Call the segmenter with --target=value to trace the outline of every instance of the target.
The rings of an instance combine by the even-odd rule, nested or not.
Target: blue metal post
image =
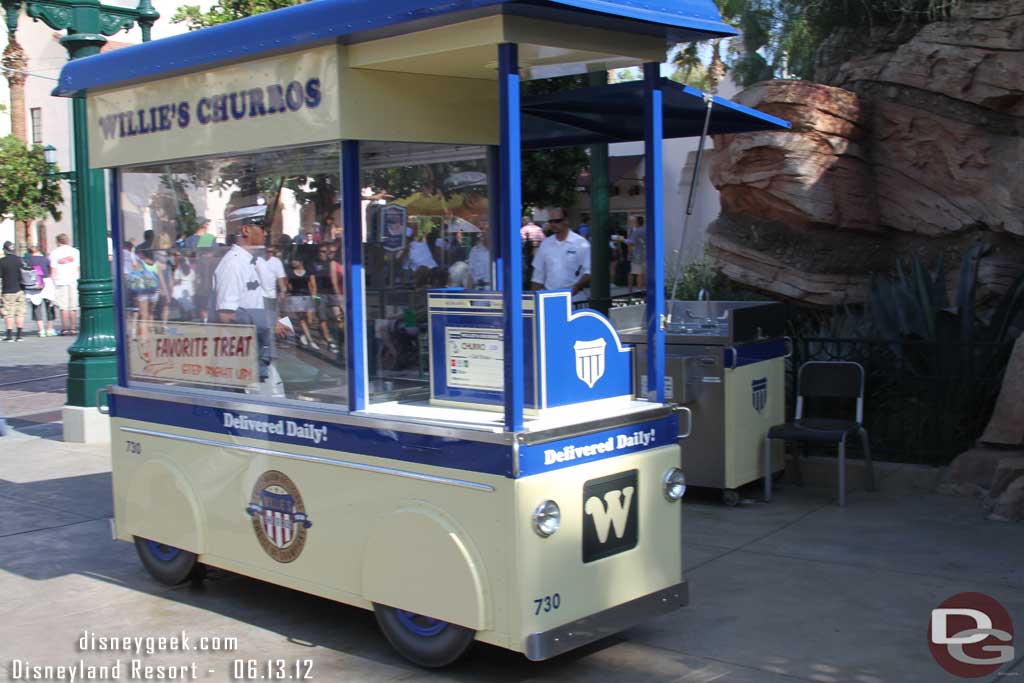
[[[500,146],[487,146],[487,153],[489,206],[490,242],[489,246],[494,264],[494,281],[491,288],[498,291],[503,291],[502,252],[502,239],[496,239],[497,226],[501,225],[503,188],[502,184]]]
[[[500,247],[504,321],[504,396],[505,430],[512,432],[521,431],[523,426],[524,379],[523,361],[524,349],[522,309],[522,257],[519,241],[519,227],[521,212],[520,84],[518,70],[518,45],[504,42],[498,46],[500,138],[499,165],[499,190],[500,212],[496,233]]]
[[[359,150],[358,140],[347,140],[342,142],[341,170],[343,239],[345,280],[347,393],[348,410],[353,411],[366,409],[367,396],[366,329],[362,241],[363,224]]]
[[[117,357],[117,378],[119,386],[127,386],[128,376],[126,361],[129,351],[127,346],[128,340],[124,314],[122,282],[124,270],[122,243],[124,239],[122,226],[120,204],[120,171],[113,169],[110,173],[110,212],[111,236],[113,247],[112,273],[114,309],[115,319],[115,336],[118,350]]]
[[[660,76],[660,63],[645,63],[643,67],[645,132],[644,138],[645,164],[645,176],[647,272],[646,317],[648,343],[647,350],[647,379],[646,394],[649,401],[664,402],[665,338],[662,322],[665,310],[662,153],[663,127],[662,96]]]

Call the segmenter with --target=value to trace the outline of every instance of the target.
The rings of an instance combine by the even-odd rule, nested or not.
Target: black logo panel
[[[582,548],[583,562],[587,563],[632,549],[638,544],[638,531],[639,497],[637,471],[636,469],[587,481],[583,488],[583,519]]]

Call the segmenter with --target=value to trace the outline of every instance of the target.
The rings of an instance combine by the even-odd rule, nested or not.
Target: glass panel
[[[424,401],[430,399],[427,291],[447,287],[487,290],[493,287],[493,262],[491,251],[486,150],[480,146],[361,142],[364,231],[363,257],[366,276],[366,306],[368,329],[369,401]]]
[[[122,297],[130,379],[318,402],[344,403],[345,397],[343,273],[340,216],[340,144],[309,147],[126,168],[121,171],[122,250]]]

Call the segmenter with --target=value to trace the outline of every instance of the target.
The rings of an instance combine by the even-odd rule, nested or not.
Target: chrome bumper
[[[526,640],[526,656],[533,661],[545,660],[614,634],[632,626],[647,618],[664,614],[686,606],[689,602],[688,582],[684,581],[675,585],[541,633],[530,634]]]

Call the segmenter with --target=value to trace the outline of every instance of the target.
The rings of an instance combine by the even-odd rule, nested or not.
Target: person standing
[[[590,243],[577,233],[571,230],[567,217],[562,209],[552,209],[548,222],[552,234],[543,240],[533,259],[532,289],[537,290],[571,289],[573,301],[586,301],[589,297],[589,285],[591,268]]]
[[[197,228],[195,232],[184,240],[184,248],[191,250],[213,247],[215,244],[215,239],[213,235],[208,232],[209,224],[209,219],[204,217],[199,219]]]
[[[215,319],[221,323],[254,325],[258,340],[258,356],[260,380],[259,392],[277,397],[285,395],[283,383],[272,361],[275,356],[273,339],[275,331],[278,336],[287,336],[288,331],[265,306],[264,293],[256,252],[264,246],[265,233],[259,219],[248,216],[242,218],[233,244],[217,266],[213,275],[215,294],[214,303]]]
[[[468,262],[470,281],[470,287],[476,289],[486,289],[490,285],[491,275],[491,257],[484,233],[479,233],[475,243],[469,253]]]
[[[629,248],[630,268],[629,285],[630,289],[646,289],[646,250],[647,236],[643,216],[635,216],[633,220],[634,226],[626,242]]]
[[[25,289],[21,275],[23,260],[15,254],[15,247],[12,242],[8,241],[3,244],[3,258],[0,258],[0,278],[3,282],[0,286],[0,314],[4,319],[6,331],[4,342],[22,342],[22,330],[26,305]],[[12,334],[16,325],[16,337]]]
[[[80,251],[69,244],[69,237],[65,232],[56,236],[58,246],[49,254],[49,260],[51,275],[55,288],[55,299],[61,314],[61,335],[73,335],[77,333],[78,287],[78,283],[80,276]]]
[[[26,296],[32,307],[32,318],[36,323],[39,337],[57,336],[52,326],[56,316],[56,309],[53,301],[54,291],[48,257],[42,255],[39,245],[31,245],[26,263],[36,271],[37,277],[37,287],[26,288]]]

